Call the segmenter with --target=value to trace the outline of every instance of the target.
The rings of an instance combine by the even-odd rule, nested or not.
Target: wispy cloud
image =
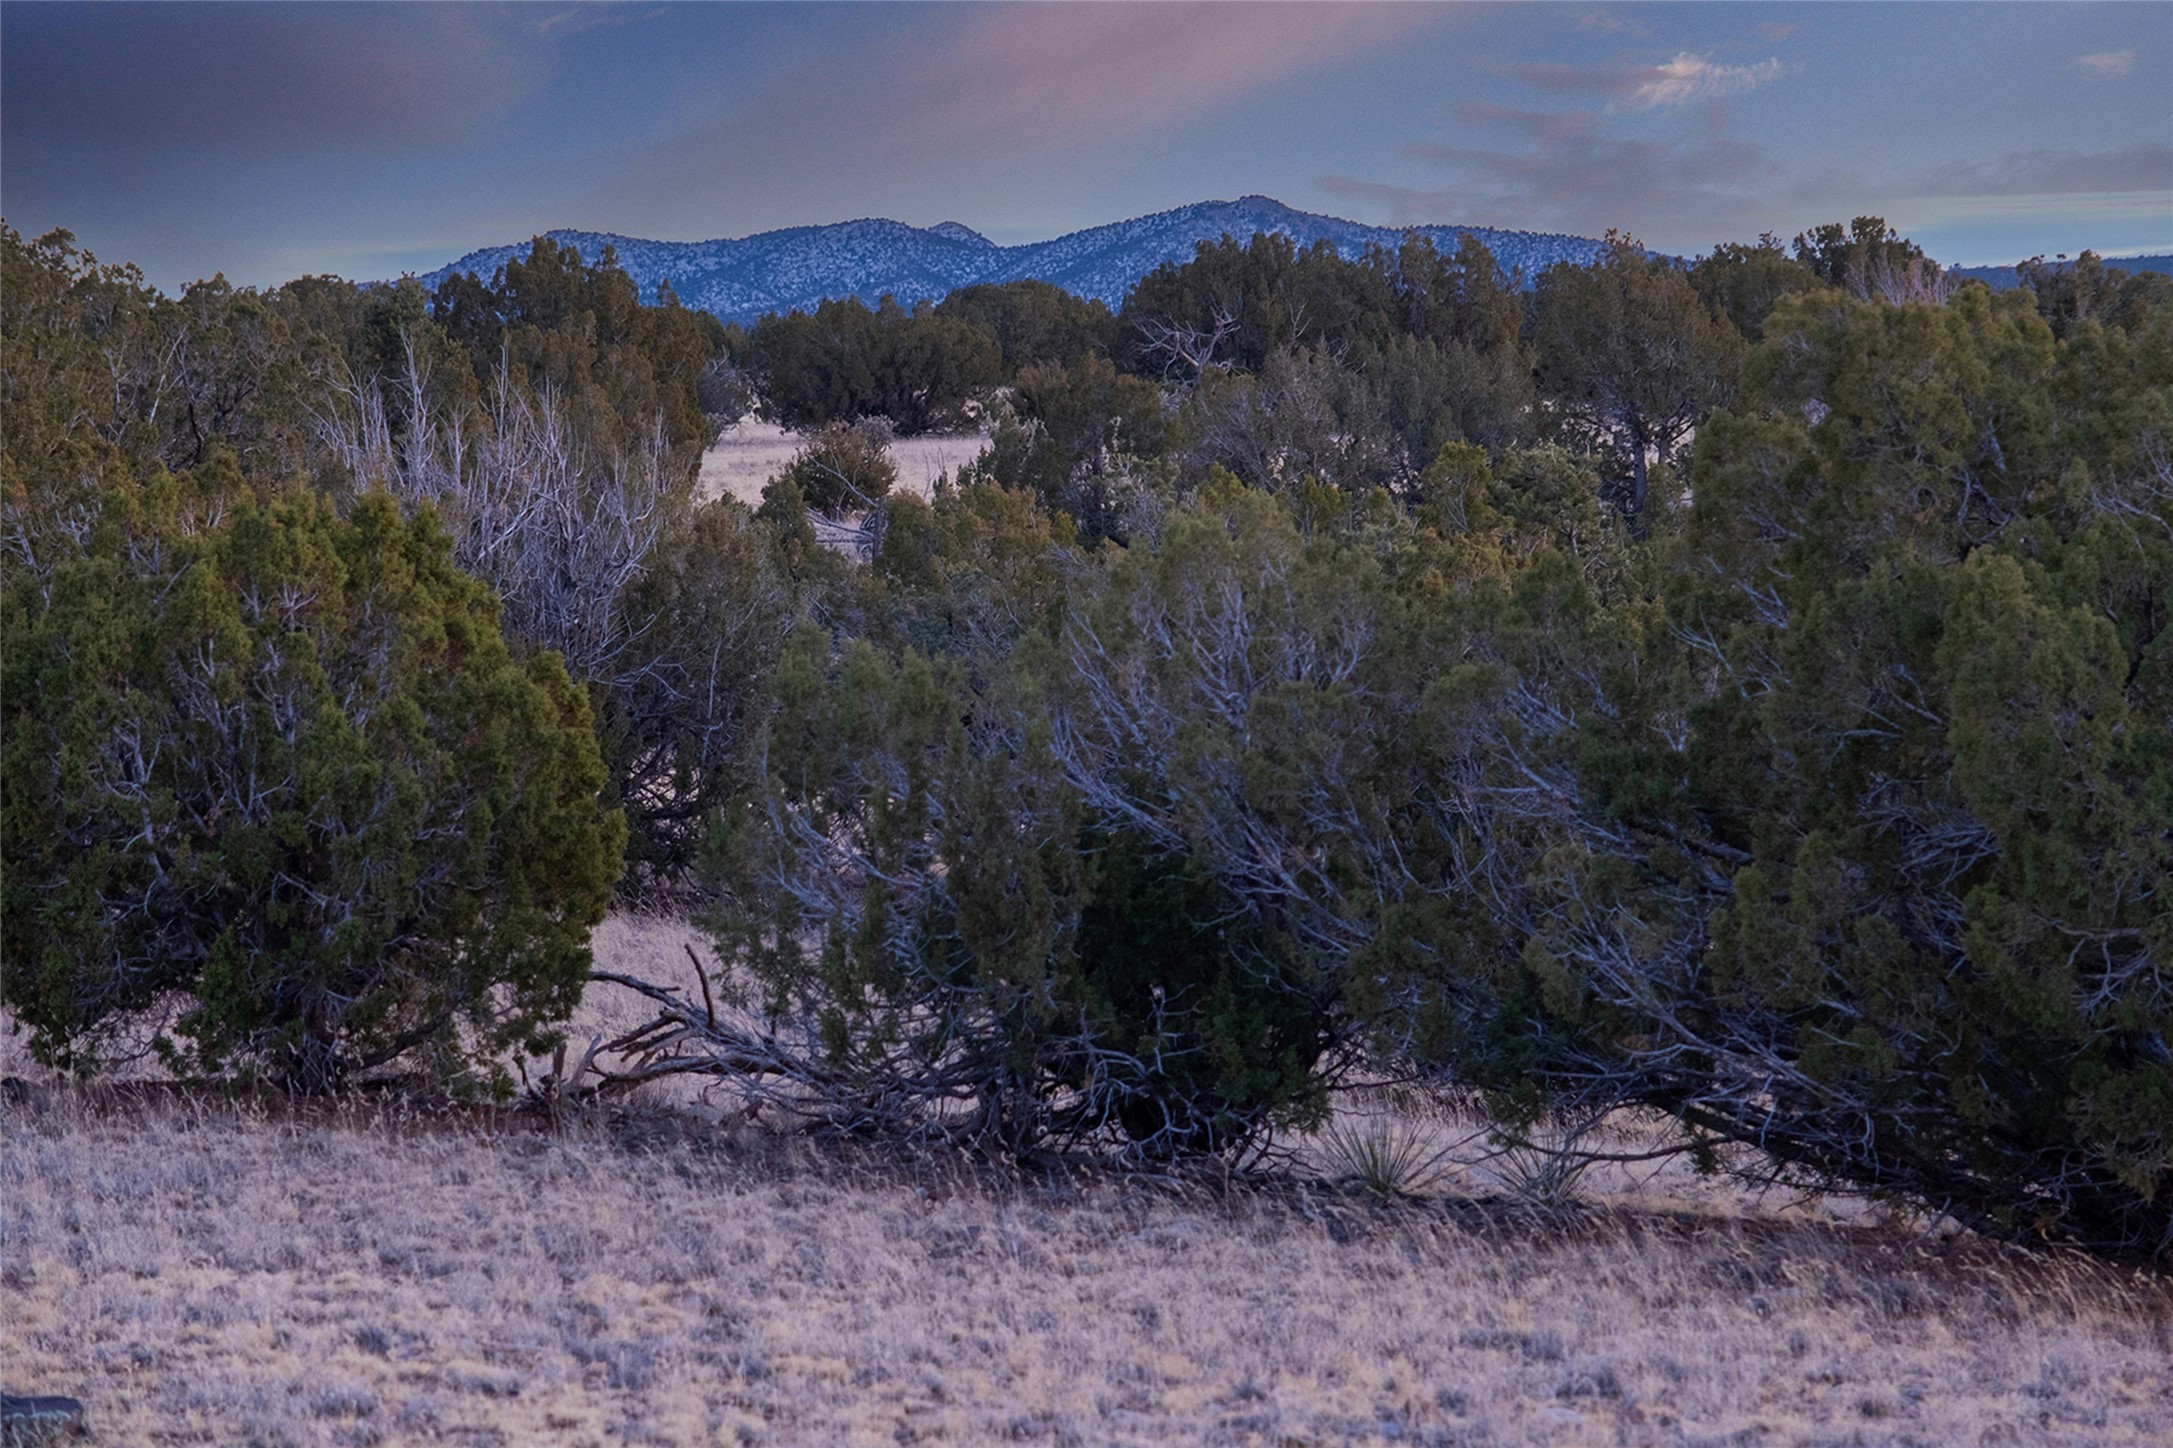
[[[1689,52],[1682,52],[1663,65],[1649,69],[1637,81],[1627,97],[1630,105],[1646,107],[1678,107],[1697,101],[1746,92],[1777,78],[1782,72],[1782,64],[1776,57],[1746,66],[1728,66]]]
[[[656,18],[665,12],[662,6],[642,6],[634,0],[579,0],[570,7],[545,15],[534,23],[533,29],[539,34],[562,38],[591,31]]]
[[[2070,62],[2071,68],[2089,71],[2108,77],[2121,77],[2131,73],[2135,65],[2136,53],[2133,49],[2092,53],[2079,56]]]
[[[1078,136],[1143,131],[1201,112],[1301,73],[1381,45],[1441,17],[1412,6],[1350,5],[1272,5],[1246,11],[1240,24],[1221,6],[1026,6],[976,11],[962,33],[931,38],[927,54],[880,60],[906,81],[896,90],[900,121],[921,135],[1008,134],[1014,140],[1076,140]]]
[[[1751,91],[1783,75],[1785,67],[1777,57],[1745,65],[1725,65],[1705,55],[1684,51],[1659,64],[1618,61],[1599,65],[1548,63],[1511,66],[1507,72],[1542,94],[1601,97],[1616,106],[1631,109],[1674,108]]]
[[[1578,21],[1580,29],[1594,30],[1610,33],[1625,33],[1641,36],[1651,33],[1648,26],[1602,7],[1581,12]]]
[[[1776,182],[1776,169],[1757,146],[1728,135],[1722,117],[1710,114],[1674,136],[1655,138],[1615,134],[1600,111],[1546,112],[1473,102],[1458,110],[1461,121],[1501,132],[1509,143],[1492,146],[1423,141],[1407,146],[1405,155],[1435,164],[1454,179],[1439,188],[1391,185],[1343,175],[1322,176],[1317,184],[1327,193],[1388,207],[1394,224],[1468,221],[1490,216],[1516,219],[1516,224],[1590,232],[1617,227],[1643,232],[1690,214],[1721,228],[1752,214],[1755,195]]]
[[[2100,151],[2043,150],[2014,154],[1972,165],[1924,172],[1914,178],[1912,189],[1924,196],[1956,197],[2071,196],[2134,194],[2156,194],[2173,205],[2173,144],[2153,142]]]

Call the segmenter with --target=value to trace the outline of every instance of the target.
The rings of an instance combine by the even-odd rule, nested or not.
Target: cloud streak
[[[1698,101],[1747,92],[1781,76],[1782,64],[1776,57],[1748,66],[1721,65],[1704,56],[1681,52],[1668,62],[1644,72],[1629,93],[1628,101],[1632,106],[1678,108]]]
[[[1710,110],[1672,136],[1619,135],[1603,110],[1539,111],[1475,101],[1458,108],[1458,119],[1476,130],[1503,135],[1503,143],[1491,145],[1425,140],[1407,145],[1404,154],[1447,172],[1454,179],[1440,187],[1393,185],[1345,175],[1325,175],[1316,183],[1327,193],[1387,206],[1396,225],[1515,217],[1514,224],[1594,233],[1614,226],[1644,233],[1686,213],[1722,225],[1751,215],[1754,197],[1780,183],[1778,170],[1758,146],[1729,135],[1723,114]]]
[[[2173,204],[2173,144],[2153,142],[2100,151],[2044,150],[2012,154],[1994,161],[1919,172],[1912,189],[1927,196],[2070,196],[2100,194],[2160,194]]]
[[[1508,68],[1508,73],[1543,94],[1605,98],[1610,104],[1630,109],[1672,109],[1754,90],[1782,76],[1785,68],[1777,56],[1750,65],[1725,65],[1703,54],[1683,50],[1658,65],[1617,62],[1596,66],[1553,63],[1527,64]]]
[[[898,121],[925,135],[986,135],[1000,131],[1024,143],[1072,143],[1083,135],[1129,134],[1156,129],[1315,68],[1370,50],[1441,18],[1415,6],[1343,5],[1280,5],[1248,10],[1238,24],[1224,6],[1028,6],[977,11],[961,35],[937,39],[898,68],[911,79],[898,94]]]
[[[594,211],[637,205],[650,215],[694,214],[698,199],[686,195],[686,178],[730,168],[750,194],[750,216],[773,224],[844,217],[811,209],[800,197],[857,186],[868,209],[897,204],[886,189],[907,172],[949,178],[1062,164],[1060,158],[1129,138],[1163,133],[1454,17],[1455,12],[1407,5],[1273,5],[1258,7],[1090,4],[970,7],[959,13],[928,13],[906,29],[846,51],[832,50],[778,77],[760,91],[731,98],[728,110],[688,113],[679,126],[628,153],[593,199]]]
[[[2098,52],[2079,56],[2070,62],[2070,67],[2093,72],[2103,77],[2124,77],[2133,72],[2137,54],[2132,50]]]

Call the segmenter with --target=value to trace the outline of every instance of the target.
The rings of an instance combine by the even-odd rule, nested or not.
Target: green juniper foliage
[[[608,902],[625,830],[597,801],[604,778],[584,697],[549,654],[517,663],[500,638],[490,596],[452,565],[448,544],[427,516],[406,522],[384,496],[366,497],[344,521],[318,496],[256,498],[223,456],[192,473],[114,486],[84,548],[16,570],[5,595],[5,994],[47,1060],[91,1068],[106,1026],[173,996],[187,1001],[164,1044],[177,1062],[202,1071],[258,1070],[312,1090],[420,1051],[445,1075],[481,1070],[508,1045],[532,1044],[577,1002],[588,968],[587,936]]]
[[[1697,442],[1690,523],[1667,581],[1669,618],[1638,687],[1609,694],[1615,716],[1589,719],[1577,842],[1532,892],[1532,948],[1562,982],[1555,1065],[1579,1090],[1667,1107],[1694,1130],[1752,1142],[1815,1179],[1903,1193],[2004,1233],[2072,1236],[2104,1246],[2162,1253],[2173,1240],[2173,1006],[2167,990],[2173,860],[2173,501],[2162,446],[2173,419],[2173,317],[2161,313],[2145,336],[2092,333],[2058,348],[2027,297],[1971,286],[1946,307],[1869,305],[1808,295],[1777,308],[1748,370],[1748,408],[1712,419]]]

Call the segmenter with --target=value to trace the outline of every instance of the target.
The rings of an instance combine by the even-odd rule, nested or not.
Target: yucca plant
[[[1432,1133],[1419,1123],[1400,1117],[1372,1117],[1351,1121],[1332,1120],[1317,1138],[1339,1184],[1356,1188],[1386,1200],[1414,1196],[1440,1183],[1447,1149],[1437,1148]]]
[[[1493,1136],[1494,1146],[1485,1161],[1505,1189],[1524,1201],[1547,1206],[1559,1205],[1576,1200],[1578,1181],[1596,1162],[1596,1158],[1578,1145],[1594,1123],[1567,1125],[1538,1123],[1520,1132],[1497,1131]]]

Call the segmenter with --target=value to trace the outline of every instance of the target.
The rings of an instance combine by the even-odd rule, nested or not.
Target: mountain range
[[[871,304],[887,293],[903,304],[939,299],[962,285],[1033,278],[1118,306],[1134,283],[1163,263],[1190,261],[1197,243],[1228,235],[1243,241],[1263,232],[1287,235],[1301,248],[1325,238],[1345,257],[1358,258],[1369,245],[1395,246],[1405,231],[1303,212],[1261,195],[1231,201],[1208,201],[1022,245],[1002,246],[957,221],[924,228],[880,218],[784,229],[733,239],[673,243],[572,229],[545,233],[593,262],[607,244],[650,301],[666,281],[684,304],[739,322],[849,296]],[[1483,242],[1504,269],[1530,283],[1544,267],[1563,260],[1589,265],[1602,252],[1602,242],[1579,236],[1448,225],[1409,228],[1452,252],[1467,233]],[[458,272],[488,279],[509,259],[526,255],[530,242],[482,248],[418,279],[428,288]]]

